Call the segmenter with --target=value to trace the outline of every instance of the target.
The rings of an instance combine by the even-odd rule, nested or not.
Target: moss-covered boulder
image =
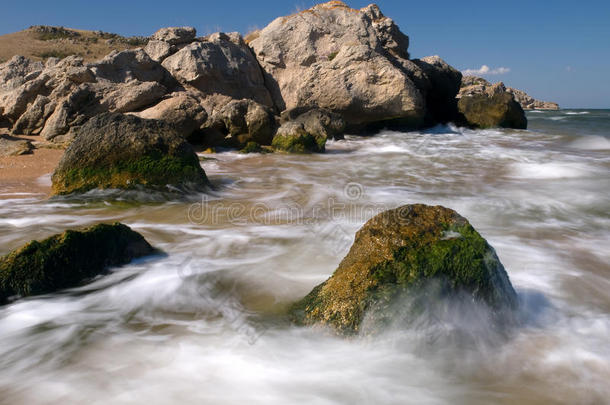
[[[321,323],[332,327],[343,333],[357,333],[360,329],[364,316],[383,320],[385,310],[395,303],[393,299],[417,290],[434,282],[437,287],[438,298],[466,293],[474,300],[487,304],[494,312],[501,313],[514,308],[517,304],[516,294],[503,267],[494,250],[468,222],[453,210],[439,206],[416,205],[408,205],[381,213],[369,221],[357,232],[355,241],[349,252],[329,279],[315,288],[291,309],[292,319],[299,324]]]
[[[154,253],[155,249],[139,234],[121,223],[100,224],[81,231],[69,230],[41,241],[33,241],[5,256],[0,258],[0,304],[4,304],[12,297],[22,297],[53,292],[62,289],[77,286],[84,281],[102,273],[107,267],[127,264],[133,259]]]
[[[320,153],[325,151],[325,145],[327,140],[326,136],[318,136],[307,131],[302,123],[290,121],[281,125],[273,139],[272,146],[276,151],[292,153]]]
[[[169,189],[204,189],[208,184],[208,180],[191,145],[170,125],[161,121],[145,119],[129,115],[106,113],[92,118],[79,129],[76,137],[64,154],[52,178],[54,194],[66,194],[86,191],[97,188],[102,189],[130,189],[142,186],[151,189],[164,191]]]
[[[504,128],[527,129],[527,119],[521,106],[515,99],[513,94],[507,91],[503,83],[497,83],[493,85],[476,84],[469,86],[463,87],[460,91],[458,103],[458,113],[459,111],[458,123],[464,125],[477,128],[488,128],[499,127]]]

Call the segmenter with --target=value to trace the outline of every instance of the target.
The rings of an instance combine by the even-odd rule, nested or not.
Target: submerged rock
[[[502,312],[517,307],[517,297],[506,273],[494,250],[468,222],[453,210],[439,206],[430,206],[414,204],[383,212],[370,220],[357,232],[354,244],[335,272],[328,280],[314,288],[306,297],[294,306],[291,313],[294,321],[300,324],[324,324],[346,334],[359,332],[366,313],[368,320],[383,322],[386,309],[403,293],[414,291],[432,281],[437,282],[439,286],[437,290],[440,299],[460,293],[466,293],[474,300],[486,304],[494,311]]]
[[[129,115],[106,113],[93,118],[80,128],[78,135],[65,152],[52,177],[53,189],[54,194],[67,194],[77,192],[84,192],[95,188],[106,189],[110,188],[127,189],[143,186],[150,189],[164,190],[180,188],[203,190],[208,184],[208,180],[193,149],[177,131],[170,125],[161,121],[143,119]]]
[[[479,83],[461,88],[458,98],[458,111],[460,115],[457,123],[478,128],[491,128],[496,127],[522,129],[527,129],[527,119],[521,105],[515,99],[513,95],[507,91],[502,82],[491,85],[483,83]]]
[[[54,292],[63,289],[77,286],[84,281],[102,273],[108,267],[126,264],[136,258],[155,253],[154,248],[139,234],[122,223],[100,224],[81,231],[69,230],[41,241],[33,241],[5,256],[0,258],[0,304],[4,304],[12,297],[23,297]]]
[[[327,140],[338,139],[343,139],[346,123],[340,115],[324,109],[312,109],[308,110],[298,109],[283,112],[281,116],[282,123],[290,121],[302,124],[305,131],[317,138],[326,138]]]

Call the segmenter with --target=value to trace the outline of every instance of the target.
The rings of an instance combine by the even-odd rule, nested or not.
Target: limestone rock
[[[316,138],[324,138],[328,140],[337,139],[343,139],[343,135],[346,125],[344,120],[340,115],[324,109],[312,109],[310,110],[298,109],[283,112],[281,116],[281,123],[291,121],[302,124],[304,130]]]
[[[164,41],[151,40],[147,44],[145,48],[145,52],[150,56],[153,61],[161,62],[166,58],[172,54],[175,47],[169,43]]]
[[[278,128],[277,132],[272,141],[272,146],[276,151],[292,153],[319,153],[324,152],[327,138],[324,136],[316,136],[307,132],[302,122],[289,121],[284,123]]]
[[[182,136],[189,137],[192,133],[200,128],[207,121],[207,114],[196,98],[189,93],[185,92],[177,92],[171,94],[154,106],[135,114],[140,118],[160,120],[172,125]]]
[[[160,121],[143,119],[129,115],[105,113],[92,118],[80,128],[76,137],[65,152],[52,177],[53,190],[54,194],[66,194],[86,191],[97,188],[128,189],[138,187],[144,187],[155,190],[193,189],[200,190],[209,185],[206,176],[193,149],[172,126]]]
[[[35,62],[22,56],[15,56],[5,63],[0,64],[0,92],[8,91],[17,88],[27,81],[32,79],[36,74],[43,70],[43,64],[40,62]]]
[[[10,137],[6,135],[0,135],[0,156],[14,156],[26,154],[32,152],[33,146],[29,141],[17,139]]]
[[[249,42],[267,76],[266,80],[278,110],[289,110],[302,107],[327,109],[342,115],[348,125],[357,126],[375,122],[402,120],[402,124],[414,127],[423,123],[425,108],[423,96],[396,60],[408,58],[408,39],[389,18],[385,17],[374,4],[361,10],[355,10],[338,1],[331,1],[293,15],[279,18],[260,31],[259,36]]]
[[[192,86],[201,91],[206,95],[220,94],[235,99],[250,99],[266,106],[272,106],[272,100],[267,89],[258,63],[251,51],[238,33],[217,33],[209,36],[206,40],[189,44],[164,60],[162,64],[181,84]]]
[[[437,283],[438,300],[458,294],[465,294],[475,301],[485,304],[498,313],[514,309],[517,304],[517,297],[506,273],[494,250],[466,220],[454,211],[440,206],[430,206],[414,204],[383,212],[369,221],[357,232],[354,244],[335,272],[328,280],[314,288],[309,295],[295,305],[292,310],[293,319],[300,324],[323,324],[334,328],[340,332],[350,334],[359,332],[365,316],[375,324],[383,324],[389,307],[396,304],[395,300],[405,294],[415,293],[429,283]]]
[[[412,60],[423,72],[425,79],[421,80],[419,88],[425,96],[426,102],[426,120],[428,124],[447,123],[455,120],[457,115],[457,102],[456,97],[461,88],[462,75],[459,71],[449,65],[438,56],[431,56],[420,59]]]
[[[508,87],[506,91],[512,94],[517,102],[521,105],[524,110],[559,110],[559,105],[556,103],[537,100],[530,96],[526,93],[520,90]]]
[[[54,292],[63,289],[73,287],[104,272],[105,268],[126,264],[136,258],[156,252],[143,237],[122,223],[100,224],[81,231],[69,230],[41,241],[33,241],[5,256],[0,258],[0,304],[6,304],[10,299]]]
[[[163,28],[154,33],[152,37],[152,41],[162,41],[167,43],[171,45],[177,45],[191,42],[195,39],[196,35],[196,29],[192,27],[166,27],[168,28]]]
[[[527,129],[527,119],[523,110],[519,103],[515,101],[513,94],[507,92],[504,84],[500,82],[490,86],[483,84],[477,84],[472,86],[462,87],[458,96],[458,110],[460,115],[459,122],[461,124],[478,128],[489,128],[496,127],[522,129]]]
[[[244,100],[234,100],[226,104],[217,114],[216,119],[221,119],[230,137],[229,142],[233,142],[237,146],[245,145],[249,142],[255,142],[261,145],[270,145],[275,131],[275,119],[272,112],[269,108],[250,100],[242,99]]]

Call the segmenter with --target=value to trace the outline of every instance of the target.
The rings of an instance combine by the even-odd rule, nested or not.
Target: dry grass
[[[0,62],[4,62],[16,55],[21,55],[36,60],[42,60],[52,57],[64,57],[70,55],[77,55],[82,57],[88,62],[100,59],[112,51],[129,49],[144,46],[147,41],[143,38],[126,38],[118,35],[96,31],[77,30],[65,28],[58,29],[54,32],[40,32],[34,27],[22,31],[0,36]]]

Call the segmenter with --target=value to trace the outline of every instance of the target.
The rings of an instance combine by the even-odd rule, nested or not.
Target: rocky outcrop
[[[18,139],[13,138],[9,136],[0,134],[0,157],[7,156],[16,156],[31,153],[33,146],[30,141]]]
[[[420,291],[430,285],[434,285],[435,299],[444,299],[460,294],[466,294],[470,299],[484,304],[497,314],[514,309],[517,304],[517,297],[506,273],[494,250],[466,220],[454,211],[440,206],[417,205],[408,205],[381,213],[369,221],[357,232],[354,244],[335,272],[328,280],[314,288],[309,295],[295,305],[292,310],[293,319],[300,324],[324,324],[346,334],[358,333],[365,318],[373,325],[383,325],[387,320],[389,307],[400,303],[399,298]]]
[[[420,59],[413,60],[413,63],[420,68],[423,74],[418,78],[413,78],[420,90],[424,95],[426,102],[426,124],[431,125],[442,123],[446,123],[455,121],[457,117],[457,102],[456,97],[460,90],[462,78],[462,73],[449,65],[438,56],[431,56]],[[413,75],[418,75],[417,71],[413,69]]]
[[[320,153],[325,151],[325,146],[327,139],[325,136],[317,136],[308,132],[304,127],[304,124],[300,122],[289,121],[284,123],[279,127],[275,136],[272,142],[272,146],[275,151],[293,153]]]
[[[530,96],[526,93],[520,90],[508,87],[506,91],[512,94],[517,102],[521,105],[524,110],[559,110],[559,105],[556,103],[537,100]]]
[[[513,95],[507,91],[503,83],[498,83],[491,85],[485,81],[467,79],[466,83],[473,84],[462,87],[458,95],[458,111],[460,115],[458,118],[458,123],[464,125],[479,128],[489,128],[496,127],[522,129],[527,129],[527,119],[523,110],[519,103],[516,102]]]
[[[346,125],[344,120],[340,115],[324,109],[295,109],[284,111],[281,115],[281,123],[292,122],[299,124],[308,133],[314,136],[316,139],[337,140],[343,139],[343,135]]]
[[[222,125],[229,136],[226,139],[227,144],[240,147],[250,142],[254,142],[260,145],[270,145],[274,135],[276,128],[275,118],[271,109],[251,100],[244,99],[229,101],[215,116],[215,120],[220,121],[220,125],[216,125],[217,128]]]
[[[129,115],[105,113],[91,119],[79,129],[78,135],[65,152],[52,177],[53,193],[58,194],[66,194],[86,191],[97,188],[102,189],[130,189],[138,187],[162,191],[185,190],[200,190],[209,185],[206,176],[193,149],[172,126],[161,121],[143,119]]]
[[[211,35],[201,42],[194,42],[184,47],[174,54],[164,60],[162,64],[181,84],[194,87],[206,95],[219,94],[234,99],[250,99],[266,106],[272,106],[272,101],[265,84],[261,70],[255,57],[238,33],[217,33]],[[214,113],[206,108],[209,114]]]
[[[200,128],[207,121],[207,114],[201,105],[196,95],[189,92],[176,92],[166,96],[164,99],[154,106],[139,112],[132,114],[141,118],[160,120],[172,125],[177,130],[179,134],[187,138]]]
[[[372,5],[360,10],[353,10],[340,1],[331,1],[290,16],[278,18],[258,33],[258,37],[249,42],[266,74],[266,80],[278,110],[301,108],[323,108],[341,114],[348,125],[354,127],[382,121],[400,122],[405,125],[413,127],[423,124],[425,110],[425,102],[421,93],[401,65],[400,60],[408,60],[408,37],[401,33],[392,20],[384,16],[376,5]]]
[[[124,265],[136,258],[152,254],[156,252],[142,236],[123,224],[116,223],[111,225],[100,224],[81,231],[69,230],[41,241],[33,241],[5,256],[0,258],[0,304],[4,304],[14,299],[35,295],[50,293],[67,288],[74,287],[104,272],[108,267]]]
[[[50,61],[38,71],[31,72],[21,78],[22,84],[8,91],[0,92],[0,115],[7,119],[12,127],[13,133],[24,134],[39,134],[48,140],[67,134],[91,117],[104,112],[121,112],[134,111],[155,103],[167,93],[167,88],[173,86],[174,80],[159,64],[155,62],[141,49],[118,52],[113,52],[98,62],[84,66],[83,59],[75,56],[67,57],[60,61]],[[13,69],[13,75],[19,73],[19,69]],[[7,68],[6,63],[0,70]],[[20,81],[13,77],[15,83]]]
[[[543,110],[558,110],[560,106],[556,103],[537,100],[533,98],[524,92],[510,87],[506,87],[505,90],[513,95],[515,100],[520,104],[523,110],[532,110],[536,109]],[[475,76],[464,76],[461,85],[462,88],[469,88],[471,93],[482,92],[487,88],[492,87],[491,83],[483,78]]]
[[[196,29],[192,27],[169,27],[160,29],[154,33],[151,39],[158,41],[166,42],[171,45],[177,45],[189,43],[195,40],[196,34]]]

